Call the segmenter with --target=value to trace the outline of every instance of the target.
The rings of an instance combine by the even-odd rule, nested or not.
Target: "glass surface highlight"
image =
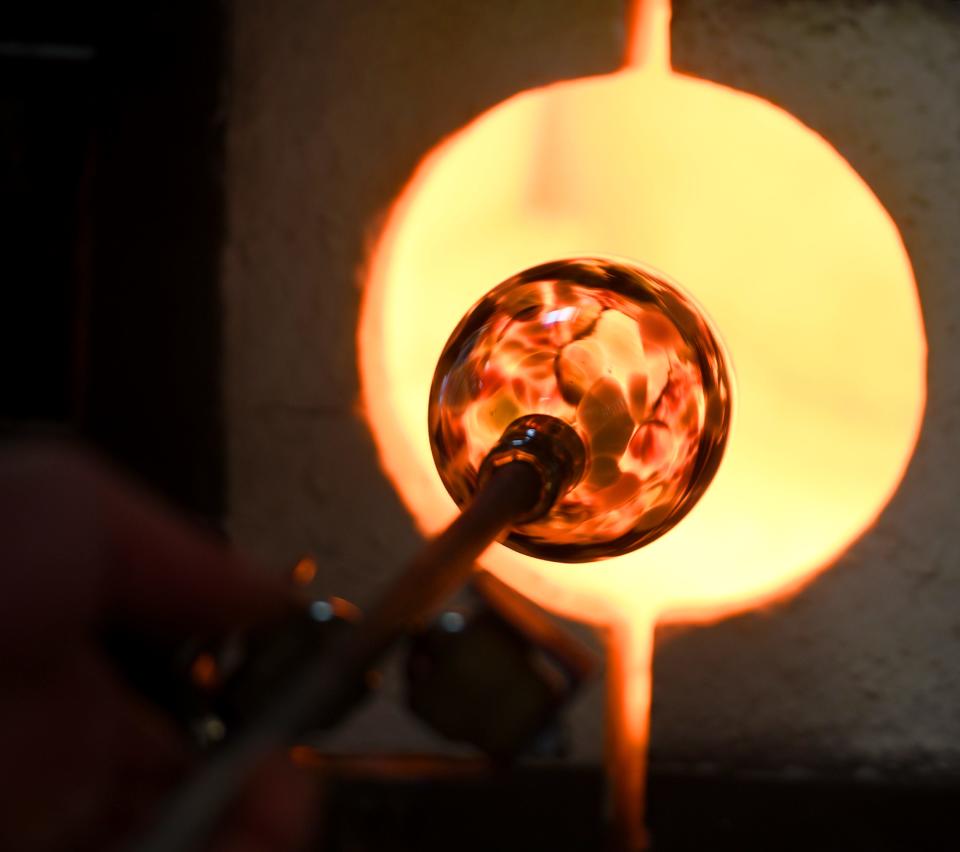
[[[709,483],[719,464],[730,423],[730,385],[722,348],[700,310],[679,288],[658,273],[631,263],[603,258],[579,258],[548,263],[522,272],[496,287],[471,309],[450,338],[440,358],[430,393],[429,424],[434,459],[447,490],[461,507],[472,498],[481,463],[509,424],[523,414],[542,413],[562,419],[577,431],[587,450],[584,477],[542,518],[513,528],[505,543],[516,550],[546,559],[573,562],[593,560],[628,552],[664,534],[686,514]]]

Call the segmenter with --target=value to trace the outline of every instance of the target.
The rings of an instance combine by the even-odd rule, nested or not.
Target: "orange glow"
[[[333,596],[326,601],[330,604],[336,617],[352,623],[360,621],[362,617],[362,612],[357,606],[342,598]]]
[[[757,97],[681,75],[655,62],[608,75],[523,92],[488,112],[426,156],[393,209],[372,259],[359,334],[364,403],[385,468],[425,533],[438,532],[457,512],[433,465],[426,426],[428,394],[436,361],[450,332],[477,298],[516,271],[553,258],[596,253],[635,258],[668,272],[702,303],[726,343],[736,378],[737,415],[726,456],[710,490],[678,527],[645,549],[601,564],[553,565],[495,546],[482,564],[535,600],[562,613],[602,623],[621,618],[633,599],[666,617],[705,620],[744,608],[791,589],[831,562],[872,523],[901,480],[917,436],[924,404],[926,347],[917,293],[907,254],[892,219],[857,173],[826,141],[787,113]],[[654,2],[636,27],[654,47],[645,56],[662,56],[666,4]]]
[[[566,422],[586,455],[583,478],[542,517],[515,527],[503,544],[539,558],[567,562],[591,561],[631,551],[668,531],[692,507],[711,480],[722,455],[730,418],[730,391],[723,351],[695,304],[670,283],[638,267],[595,257],[549,263],[518,274],[491,291],[477,304],[450,339],[438,365],[431,392],[429,424],[435,461],[448,491],[460,506],[471,499],[480,468],[509,425],[520,415],[541,414]]]
[[[288,751],[288,757],[294,765],[306,770],[315,770],[324,768],[325,762],[324,755],[315,748],[307,745],[294,745]]]
[[[215,659],[212,654],[204,652],[197,655],[191,666],[190,672],[193,683],[202,689],[207,690],[211,690],[215,688],[219,685],[219,676],[218,667]]]
[[[438,532],[457,512],[433,465],[426,426],[432,374],[447,337],[473,303],[490,288],[522,269],[556,258],[599,254],[631,258],[665,271],[698,300],[723,339],[735,377],[735,416],[726,454],[714,481],[696,507],[669,533],[638,551],[599,563],[573,565],[544,562],[495,545],[483,556],[483,566],[550,610],[640,636],[656,619],[709,621],[795,590],[831,563],[871,525],[897,488],[915,446],[925,403],[926,342],[912,268],[895,224],[865,182],[828,142],[783,110],[755,96],[674,72],[669,62],[669,3],[649,0],[636,8],[628,66],[614,74],[560,83],[519,94],[484,114],[426,155],[395,205],[371,259],[359,332],[363,401],[385,469],[425,533]],[[644,717],[630,739],[643,742],[649,684],[634,685],[629,700]],[[629,652],[635,682],[645,679],[638,653]]]
[[[317,565],[314,559],[309,556],[304,556],[298,562],[294,568],[292,574],[292,578],[295,585],[302,586],[307,586],[315,579],[317,572]]]

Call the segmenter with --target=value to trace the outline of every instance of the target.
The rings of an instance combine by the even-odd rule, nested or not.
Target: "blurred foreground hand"
[[[0,451],[0,832],[0,848],[6,852],[56,852],[118,849],[149,823],[155,807],[191,766],[186,747],[167,720],[123,683],[100,644],[100,637],[109,627],[164,641],[225,633],[280,614],[289,600],[284,590],[251,572],[237,557],[79,451],[61,446],[9,446]],[[306,842],[312,793],[310,780],[279,755],[260,768],[210,844],[216,852],[290,852]]]

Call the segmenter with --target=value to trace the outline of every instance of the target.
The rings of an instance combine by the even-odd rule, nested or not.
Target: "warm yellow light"
[[[392,210],[369,267],[358,340],[364,404],[386,471],[426,534],[443,528],[457,512],[433,466],[427,427],[428,394],[435,365],[448,336],[476,299],[508,276],[541,262],[581,254],[629,257],[667,272],[701,303],[723,338],[735,376],[734,419],[726,455],[710,488],[690,514],[668,533],[642,549],[598,564],[553,564],[494,545],[483,557],[483,565],[548,609],[610,628],[610,726],[608,730],[614,821],[625,849],[646,849],[642,814],[653,623],[659,620],[710,620],[793,591],[832,562],[872,524],[899,484],[916,443],[926,398],[926,342],[912,269],[895,224],[866,184],[828,142],[784,111],[752,95],[674,73],[669,64],[669,2],[646,0],[634,6],[635,29],[625,70],[522,93],[483,115],[426,156]]]
[[[525,92],[489,111],[426,156],[393,209],[371,262],[359,332],[364,401],[384,467],[425,532],[437,531],[456,513],[433,466],[426,425],[428,391],[436,361],[448,335],[474,301],[502,279],[537,262],[584,253],[631,257],[664,270],[700,300],[726,343],[736,378],[735,422],[726,457],[713,484],[696,508],[674,530],[642,550],[602,563],[557,566],[493,546],[483,564],[542,604],[567,614],[600,622],[620,621],[639,610],[668,618],[710,619],[790,590],[835,559],[875,518],[897,487],[916,441],[925,399],[925,337],[910,263],[893,221],[862,179],[826,141],[786,112],[756,97],[672,72],[651,14],[630,55],[645,59],[641,67]]]

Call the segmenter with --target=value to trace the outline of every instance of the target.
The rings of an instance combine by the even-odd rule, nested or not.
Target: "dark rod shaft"
[[[543,483],[540,475],[530,463],[514,462],[498,469],[462,513],[407,566],[357,628],[335,646],[322,650],[277,696],[266,713],[220,751],[177,791],[154,828],[130,852],[186,852],[197,847],[210,831],[217,818],[259,760],[269,751],[288,744],[317,720],[334,720],[356,693],[356,685],[412,623],[431,614],[470,577],[476,559],[514,519],[530,511],[540,498]]]
[[[358,644],[359,656],[365,661],[370,657],[377,657],[414,622],[429,615],[455,592],[470,576],[477,558],[513,519],[527,513],[540,497],[543,482],[536,470],[527,463],[512,463],[497,470],[473,500],[445,531],[428,543],[394,582],[364,622]]]

